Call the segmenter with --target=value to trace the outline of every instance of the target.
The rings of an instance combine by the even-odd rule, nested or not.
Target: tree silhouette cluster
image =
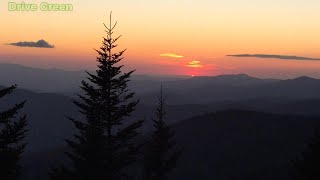
[[[18,104],[14,105],[14,107],[1,111],[0,112],[0,179],[11,180],[20,179],[21,173],[21,167],[19,161],[26,145],[23,141],[26,135],[27,130],[26,127],[27,126],[26,115],[18,117],[18,112],[24,107],[25,101]],[[16,89],[16,86],[11,86],[11,87],[0,90],[0,100],[11,93]]]

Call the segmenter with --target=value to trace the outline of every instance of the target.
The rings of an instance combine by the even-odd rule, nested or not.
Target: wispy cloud
[[[48,42],[42,39],[35,42],[29,41],[23,41],[14,43],[10,43],[7,45],[10,45],[20,47],[28,47],[43,48],[54,48],[54,45],[49,44]]]
[[[180,55],[172,53],[164,53],[162,54],[159,55],[163,57],[178,58],[182,58],[185,56],[181,55]]]
[[[194,60],[189,62],[188,62],[186,66],[188,67],[195,68],[199,68],[204,67],[201,63],[200,61]]]
[[[234,55],[227,55],[227,56],[243,58],[244,57],[262,58],[271,58],[275,59],[292,60],[320,60],[320,58],[301,57],[299,56],[284,55],[280,55],[264,54],[238,54]]]

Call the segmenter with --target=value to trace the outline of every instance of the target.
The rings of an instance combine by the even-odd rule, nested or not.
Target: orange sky
[[[118,21],[118,27],[115,33],[124,35],[119,42],[119,48],[127,48],[125,64],[129,67],[137,69],[137,73],[141,74],[145,73],[199,75],[211,75],[237,73],[244,73],[264,77],[289,77],[303,75],[320,77],[320,72],[316,72],[320,67],[320,61],[310,61],[225,57],[229,54],[270,54],[291,55],[307,57],[320,57],[318,49],[320,45],[320,14],[317,10],[320,6],[320,0],[262,0],[253,2],[252,0],[203,0],[199,1],[183,0],[174,0],[150,1],[145,0],[127,1],[112,0],[108,1],[62,0],[46,0],[53,3],[65,2],[74,4],[74,12],[8,12],[7,7],[8,0],[2,0],[0,4],[0,38],[0,62],[18,63],[38,67],[72,69],[92,69],[95,65],[95,53],[92,49],[100,46],[104,31],[102,23],[108,23],[108,13],[112,10],[114,15],[114,19]],[[24,41],[37,41],[41,38],[56,46],[52,49],[18,47],[5,45],[9,43]],[[43,2],[38,0],[25,0],[26,3],[38,3]],[[166,53],[178,55],[183,57],[160,56]]]

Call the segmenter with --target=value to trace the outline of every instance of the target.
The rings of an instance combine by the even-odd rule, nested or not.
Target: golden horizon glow
[[[108,23],[109,12],[113,10],[113,21],[119,21],[114,36],[123,35],[119,41],[119,50],[128,49],[124,55],[125,59],[124,63],[141,73],[210,75],[234,73],[245,73],[268,77],[286,75],[294,76],[301,75],[307,75],[320,77],[320,61],[300,61],[286,60],[225,57],[229,54],[285,54],[306,57],[320,57],[319,49],[320,45],[320,12],[319,14],[320,0],[263,0],[259,1],[237,0],[205,0],[198,2],[187,0],[174,0],[152,1],[143,0],[133,1],[105,1],[65,0],[72,2],[74,6],[74,12],[8,12],[7,7],[8,0],[0,1],[0,26],[3,27],[0,32],[0,62],[9,62],[41,67],[54,67],[68,69],[91,68],[95,67],[97,55],[93,49],[101,46],[102,37],[105,35],[103,23]],[[24,41],[36,41],[43,39],[54,45],[55,49],[24,48],[6,45],[6,44]],[[193,59],[198,59],[202,62],[196,64],[188,64]]]

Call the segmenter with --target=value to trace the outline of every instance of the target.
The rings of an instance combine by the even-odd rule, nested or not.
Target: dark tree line
[[[15,105],[11,108],[6,109],[0,112],[0,179],[9,180],[16,180],[21,178],[21,166],[19,163],[19,161],[26,145],[23,141],[26,135],[27,130],[26,128],[27,124],[26,119],[26,115],[18,116],[18,112],[24,107],[25,101]],[[11,87],[0,90],[0,101],[6,96],[13,92],[16,88],[16,86],[11,86]]]

